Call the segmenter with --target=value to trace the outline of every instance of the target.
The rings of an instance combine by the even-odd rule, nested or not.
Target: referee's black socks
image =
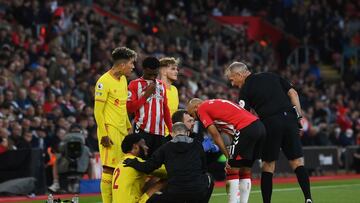
[[[296,173],[297,179],[300,186],[303,192],[305,199],[312,199],[311,197],[310,184],[309,177],[307,172],[304,166],[300,166],[296,168],[294,172]]]
[[[273,173],[267,172],[262,172],[261,177],[261,189],[263,201],[263,203],[269,203],[271,202],[272,188],[273,184],[272,180],[273,176]]]

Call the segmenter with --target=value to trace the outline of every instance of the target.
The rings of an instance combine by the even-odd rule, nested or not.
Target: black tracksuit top
[[[192,194],[204,191],[208,186],[209,182],[208,177],[206,174],[206,156],[201,143],[197,140],[184,135],[178,135],[171,140],[172,141],[166,143],[156,150],[150,158],[144,162],[135,162],[133,167],[138,170],[148,174],[155,170],[164,164],[168,174],[168,179],[167,190],[172,193],[183,194]]]

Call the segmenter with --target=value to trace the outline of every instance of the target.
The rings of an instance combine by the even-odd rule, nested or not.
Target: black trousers
[[[210,175],[208,175],[209,179],[209,185],[202,191],[204,192],[196,193],[191,193],[185,194],[181,191],[179,191],[179,193],[170,192],[166,190],[166,188],[163,190],[161,194],[155,194],[150,197],[147,202],[148,203],[208,203],[210,199],[213,190],[214,184],[214,182]]]

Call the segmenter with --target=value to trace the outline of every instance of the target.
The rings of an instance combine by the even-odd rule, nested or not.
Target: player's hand
[[[303,121],[302,117],[299,117],[298,120],[297,124],[298,123],[299,130],[302,131],[303,131],[303,124],[302,126]]]
[[[131,127],[126,130],[128,130],[128,134],[130,134],[134,133],[134,129]]]
[[[101,139],[100,143],[103,147],[107,148],[111,147],[112,144],[113,146],[113,143],[109,136],[103,136]]]
[[[297,117],[299,130],[302,131],[303,130],[302,119],[303,118],[301,114],[296,107],[297,106],[293,106],[293,109],[296,114]]]
[[[155,93],[156,86],[156,82],[153,82],[147,86],[145,90],[144,96],[146,97],[144,98],[147,98],[151,95]]]
[[[137,158],[133,158],[133,159],[128,158],[123,161],[124,167],[130,167],[134,166],[134,164],[138,161]]]
[[[225,171],[232,169],[231,168],[231,167],[228,162],[228,159],[225,163],[225,169],[224,167]]]

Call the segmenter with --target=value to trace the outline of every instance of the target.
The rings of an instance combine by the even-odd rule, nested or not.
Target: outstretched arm
[[[302,112],[300,103],[299,98],[297,91],[293,88],[290,88],[288,91],[288,95],[292,104],[296,107],[296,111],[298,115],[298,117],[302,117]]]
[[[141,162],[136,159],[137,158],[132,159],[128,159],[124,160],[125,167],[129,166],[139,171],[149,174],[160,167],[164,162],[164,154],[161,148],[157,149],[151,157],[151,158],[144,162]]]
[[[227,149],[226,148],[221,136],[219,132],[215,126],[215,125],[211,124],[213,125],[209,125],[207,129],[209,133],[212,137],[212,138],[217,146],[219,147],[222,152],[226,157],[228,160],[229,158],[230,157]]]

